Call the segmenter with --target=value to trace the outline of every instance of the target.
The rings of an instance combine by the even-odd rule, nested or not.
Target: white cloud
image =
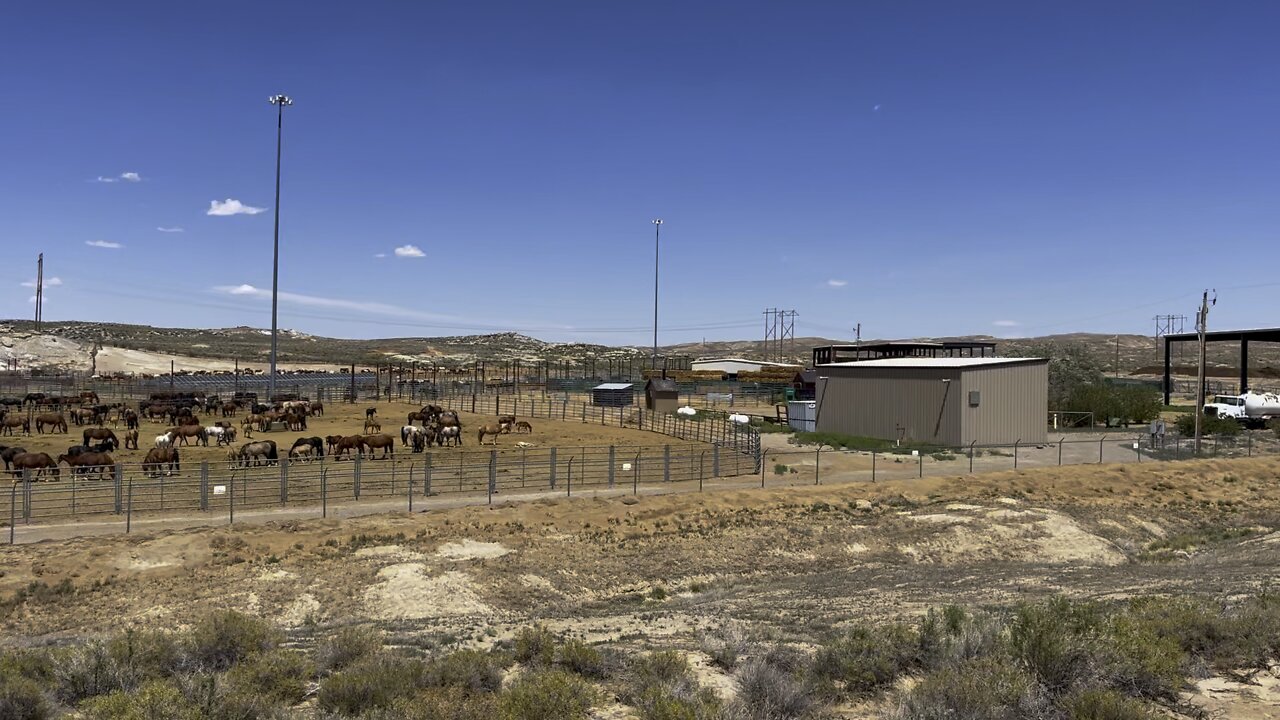
[[[99,240],[93,240],[91,241],[85,241],[86,246],[108,249],[119,249],[123,247],[123,245],[119,243]]]
[[[302,306],[353,311],[370,314],[424,320],[447,320],[456,321],[457,317],[423,312],[390,304],[323,297],[286,292],[278,292],[279,302]],[[216,286],[212,289],[218,293],[261,300],[271,300],[271,290],[256,287],[248,283],[234,286]]]
[[[53,287],[60,286],[64,283],[60,278],[55,276],[55,277],[46,278],[43,284],[47,287]],[[36,280],[33,279],[20,284],[21,287],[31,288],[35,288],[37,284]]]
[[[238,200],[228,198],[224,201],[220,202],[216,200],[211,201],[210,207],[207,211],[207,215],[214,216],[229,216],[242,214],[253,215],[265,212],[267,208],[261,208],[244,205]]]
[[[831,279],[826,282],[826,286],[834,288],[839,288],[847,286],[847,281],[843,280]]]
[[[184,228],[175,226],[176,227],[168,227],[160,226],[156,228],[158,232],[171,233],[180,233],[184,232]]]
[[[386,257],[386,253],[375,253],[374,257],[379,259],[384,258]]]
[[[414,245],[410,244],[406,244],[406,245],[394,248],[394,254],[398,257],[409,257],[416,258],[425,257],[425,253],[421,249]]]
[[[106,183],[114,183],[122,180],[128,182],[140,182],[142,179],[139,173],[135,172],[124,172],[117,176],[110,177],[102,176],[98,176],[93,182]]]
[[[991,323],[995,326],[1000,327],[1017,327],[1021,324],[1017,321],[1009,320],[998,320]]]

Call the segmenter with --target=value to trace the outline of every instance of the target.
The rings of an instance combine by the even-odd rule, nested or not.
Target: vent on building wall
[[[968,403],[970,407],[978,407],[980,404],[980,391],[976,390],[969,391],[969,396]]]

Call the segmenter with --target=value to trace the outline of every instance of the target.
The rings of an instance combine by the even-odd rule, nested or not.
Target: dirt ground
[[[397,401],[381,401],[353,404],[325,403],[325,416],[309,418],[307,431],[252,432],[252,440],[269,439],[286,451],[298,437],[363,434],[366,408],[375,407],[382,431],[397,438],[409,412],[420,410],[423,405]],[[499,436],[499,447],[525,442],[532,447],[634,445],[661,445],[672,441],[670,437],[655,433],[570,419],[564,421],[532,418],[533,433]],[[81,443],[83,428],[70,425],[68,434],[54,433],[36,434],[33,422],[32,435],[0,436],[0,445],[19,445],[32,452],[46,452],[55,458],[70,446]],[[154,438],[169,427],[165,424],[144,419],[140,423],[139,451],[120,449],[111,455],[117,462],[140,463],[154,443]],[[218,448],[211,440],[209,447],[178,445],[183,463],[196,464],[203,460],[225,464],[227,448]],[[472,414],[460,406],[455,406],[465,431],[463,450],[474,450],[478,447],[475,432],[483,424],[496,423],[496,416]],[[237,445],[246,440],[239,424],[244,414],[225,419],[219,414],[199,416],[202,424],[209,425],[224,420],[232,423],[238,430]],[[458,447],[433,447],[432,452],[458,452]],[[116,428],[109,423],[105,425],[123,437],[123,424]]]
[[[47,593],[18,605],[3,619],[5,644],[59,642],[133,626],[179,628],[206,611],[229,607],[273,618],[303,647],[334,626],[372,622],[408,645],[486,645],[533,621],[591,641],[638,647],[651,643],[684,648],[697,660],[699,633],[725,623],[742,623],[757,637],[806,647],[852,619],[901,618],[944,603],[996,606],[1060,593],[1082,598],[1119,599],[1142,593],[1231,595],[1258,591],[1271,581],[1280,554],[1280,458],[1029,469],[981,475],[657,496],[559,499],[335,520],[293,520],[225,529],[144,532],[126,536],[42,542],[0,549],[0,598],[34,582],[71,582],[72,591]],[[1274,681],[1247,688],[1215,678],[1204,681],[1195,701],[1226,717],[1260,718],[1280,715]],[[1182,536],[1178,551],[1156,552],[1151,543]],[[849,708],[845,717],[880,717],[884,708]],[[1247,533],[1218,541],[1212,531],[1226,527]]]

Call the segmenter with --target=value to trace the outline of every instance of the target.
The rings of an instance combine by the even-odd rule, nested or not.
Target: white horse
[[[413,444],[413,440],[418,436],[425,434],[425,428],[411,424],[403,426],[401,431],[402,445],[407,447]]]
[[[458,425],[450,425],[439,428],[437,436],[438,441],[441,445],[452,444],[461,445],[461,427]]]
[[[297,460],[301,462],[310,462],[315,459],[314,451],[314,447],[308,444],[296,446],[290,449],[288,455],[291,460]]]
[[[174,439],[172,432],[165,432],[167,433],[155,437],[155,447],[160,448],[172,448]]]

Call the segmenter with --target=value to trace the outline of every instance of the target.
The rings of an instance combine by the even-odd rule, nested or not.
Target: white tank
[[[1280,416],[1280,395],[1273,393],[1261,393],[1249,392],[1244,395],[1244,406],[1246,417]]]

